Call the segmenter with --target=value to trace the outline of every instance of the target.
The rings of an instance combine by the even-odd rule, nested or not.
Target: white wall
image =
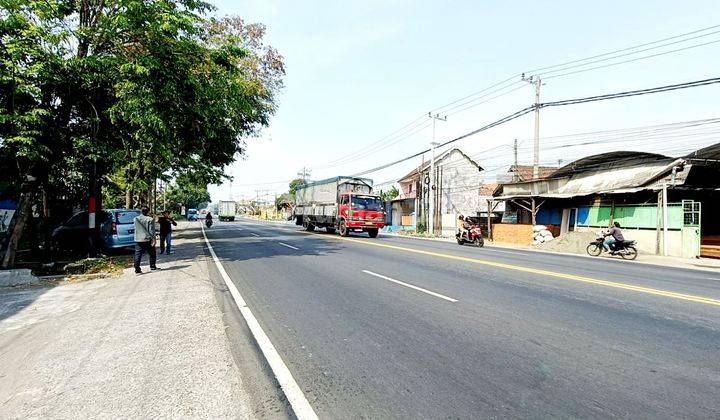
[[[442,170],[442,203],[441,212],[443,215],[443,226],[445,226],[444,215],[455,215],[459,214],[470,215],[474,215],[480,210],[479,193],[479,188],[481,180],[479,169],[461,153],[456,150],[446,156],[438,165]]]
[[[657,234],[655,230],[622,229],[623,237],[627,240],[633,240],[637,241],[637,249],[642,253],[655,254],[656,248]],[[668,233],[668,256],[682,257],[682,231],[678,230],[670,230]],[[577,227],[576,231],[585,231],[598,232],[602,229],[597,228]],[[661,241],[660,254],[663,254]]]

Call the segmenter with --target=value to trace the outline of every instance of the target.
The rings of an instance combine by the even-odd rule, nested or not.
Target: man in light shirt
[[[147,252],[149,256],[150,269],[154,271],[159,269],[156,265],[155,234],[155,222],[153,217],[149,216],[149,208],[145,205],[141,210],[141,215],[136,216],[134,220],[134,237],[135,243],[134,264],[135,274],[141,274],[142,272],[140,265],[144,253]]]

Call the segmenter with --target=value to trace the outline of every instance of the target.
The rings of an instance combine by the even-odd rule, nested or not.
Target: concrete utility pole
[[[438,114],[433,115],[429,111],[428,115],[433,121],[432,128],[431,157],[429,190],[428,192],[429,196],[429,232],[434,235],[435,229],[435,218],[436,214],[435,209],[435,148],[439,144],[435,142],[436,132],[436,120],[447,121],[447,116],[442,117]]]
[[[514,139],[514,147],[513,145],[514,153],[514,166],[517,167],[518,163],[518,144],[517,139]]]
[[[533,179],[539,179],[539,165],[540,143],[540,89],[542,85],[541,79],[534,76],[526,78],[524,73],[522,76],[522,80],[535,85],[535,118],[534,141],[533,168]]]
[[[306,183],[307,179],[311,174],[311,170],[310,172],[306,167],[303,167],[301,172],[298,172],[297,175],[299,177],[302,179],[303,183]]]

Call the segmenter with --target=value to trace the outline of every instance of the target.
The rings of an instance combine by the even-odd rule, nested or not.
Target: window
[[[120,224],[126,224],[133,223],[135,218],[141,213],[135,210],[133,211],[120,211],[116,213],[116,222]]]
[[[65,224],[65,225],[74,227],[79,226],[87,226],[88,224],[88,213],[86,212],[80,212],[69,219]]]
[[[361,210],[382,211],[382,204],[380,200],[376,197],[370,196],[352,196],[352,208],[356,210]]]

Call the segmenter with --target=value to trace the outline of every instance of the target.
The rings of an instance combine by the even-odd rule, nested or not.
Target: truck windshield
[[[351,202],[352,204],[352,209],[361,210],[382,211],[382,204],[379,198],[371,196],[352,196]]]

